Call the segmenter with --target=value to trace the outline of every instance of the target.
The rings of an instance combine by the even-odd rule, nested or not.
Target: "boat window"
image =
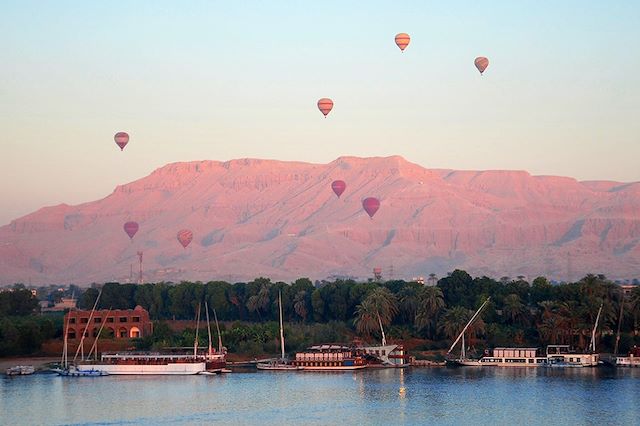
[[[386,350],[382,350],[382,355],[385,356],[386,354]]]

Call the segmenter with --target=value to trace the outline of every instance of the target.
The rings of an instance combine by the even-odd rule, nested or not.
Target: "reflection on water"
[[[223,424],[322,424],[333,423],[356,424],[518,424],[527,423],[550,424],[637,424],[640,369],[616,369],[476,368],[442,368],[396,370],[384,369],[339,373],[314,373],[256,372],[221,376],[65,378],[47,375],[0,379],[0,424],[77,424],[81,423],[182,424],[218,423]]]

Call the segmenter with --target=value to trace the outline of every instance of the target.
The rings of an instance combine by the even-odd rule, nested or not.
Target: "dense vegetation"
[[[38,302],[31,292],[22,286],[17,286],[11,290],[0,292],[0,356],[30,354],[38,351],[44,341],[55,337],[62,336],[62,316],[39,316],[33,315],[38,307]]]
[[[260,278],[248,283],[207,282],[160,283],[143,285],[110,283],[86,290],[80,295],[78,306],[90,310],[101,290],[98,307],[127,309],[140,305],[149,311],[152,319],[157,321],[154,335],[138,343],[143,347],[192,345],[194,330],[174,333],[161,322],[165,320],[194,320],[199,305],[207,302],[224,324],[222,335],[225,344],[231,351],[253,354],[277,352],[278,293],[282,294],[284,316],[287,323],[287,348],[296,350],[308,344],[332,341],[348,341],[357,335],[365,339],[380,339],[379,323],[383,323],[388,338],[399,340],[420,339],[422,349],[440,349],[447,348],[479,306],[490,296],[490,302],[468,333],[467,342],[476,349],[499,346],[541,346],[554,343],[565,343],[582,349],[587,346],[599,307],[603,306],[599,330],[599,351],[613,351],[620,313],[622,309],[620,352],[626,352],[633,344],[640,344],[637,334],[640,316],[640,287],[634,289],[630,295],[624,298],[620,286],[608,281],[604,276],[588,275],[577,283],[553,285],[541,276],[529,284],[522,276],[514,280],[504,277],[499,281],[486,277],[472,277],[464,271],[456,270],[429,287],[415,282],[391,281],[383,283],[340,280],[316,286],[304,277],[291,284]],[[19,315],[32,308],[23,301],[8,305],[0,298],[1,315]],[[0,328],[0,338],[10,332],[3,317]],[[206,333],[200,333],[201,341],[205,345]]]

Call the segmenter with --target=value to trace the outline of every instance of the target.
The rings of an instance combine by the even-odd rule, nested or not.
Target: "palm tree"
[[[524,324],[526,321],[526,309],[525,305],[521,303],[519,296],[516,294],[510,294],[504,298],[503,313],[507,319],[511,324],[517,324],[515,323]]]
[[[294,312],[301,317],[304,322],[308,314],[306,299],[306,291],[302,290],[297,293],[294,299]]]
[[[354,324],[358,333],[370,336],[372,332],[379,328],[378,318],[378,314],[376,309],[372,302],[366,299],[356,307]]]
[[[398,296],[400,301],[399,306],[400,312],[404,320],[407,322],[411,321],[415,318],[419,303],[418,294],[414,287],[405,286],[398,294]]]
[[[388,325],[393,319],[398,312],[398,301],[395,295],[386,288],[384,287],[378,287],[368,294],[365,300],[369,302],[375,309],[379,315],[383,325]]]
[[[433,331],[437,316],[445,306],[444,297],[442,291],[439,287],[425,287],[419,294],[419,302],[415,317],[415,324],[418,329],[423,329],[428,328]]]
[[[431,273],[430,272],[428,281],[429,285],[434,286],[437,284],[437,277],[435,273]]]
[[[452,340],[456,338],[464,328],[475,312],[460,306],[456,306],[447,310],[446,310],[441,318],[439,329],[448,339]],[[479,334],[484,333],[485,325],[480,315],[478,316],[466,331],[470,337],[470,341]]]

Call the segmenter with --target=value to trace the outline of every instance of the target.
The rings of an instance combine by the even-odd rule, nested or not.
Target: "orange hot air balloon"
[[[410,42],[410,37],[408,34],[404,33],[400,33],[395,36],[395,42],[402,52],[406,49]]]
[[[129,221],[124,224],[123,228],[127,235],[132,239],[137,232],[139,228],[139,224],[138,223],[133,221]]]
[[[474,62],[474,63],[476,67],[480,73],[482,75],[484,71],[485,71],[489,64],[489,62],[488,58],[484,57],[477,57]]]
[[[326,117],[332,109],[334,104],[332,100],[328,98],[321,98],[317,103],[318,108],[323,114]]]
[[[337,196],[339,199],[341,195],[345,190],[346,188],[346,183],[341,180],[337,180],[332,182],[331,186],[333,191]]]
[[[373,217],[378,210],[380,206],[380,202],[377,198],[371,197],[367,197],[369,198],[364,199],[362,203],[364,209],[370,217],[370,218],[374,218]]]
[[[193,238],[193,234],[191,230],[185,229],[181,229],[177,234],[177,239],[183,247],[184,248],[186,248],[191,242]]]
[[[116,144],[120,147],[121,151],[125,148],[124,147],[128,144],[129,139],[129,135],[125,132],[119,132],[115,134],[114,139]]]

